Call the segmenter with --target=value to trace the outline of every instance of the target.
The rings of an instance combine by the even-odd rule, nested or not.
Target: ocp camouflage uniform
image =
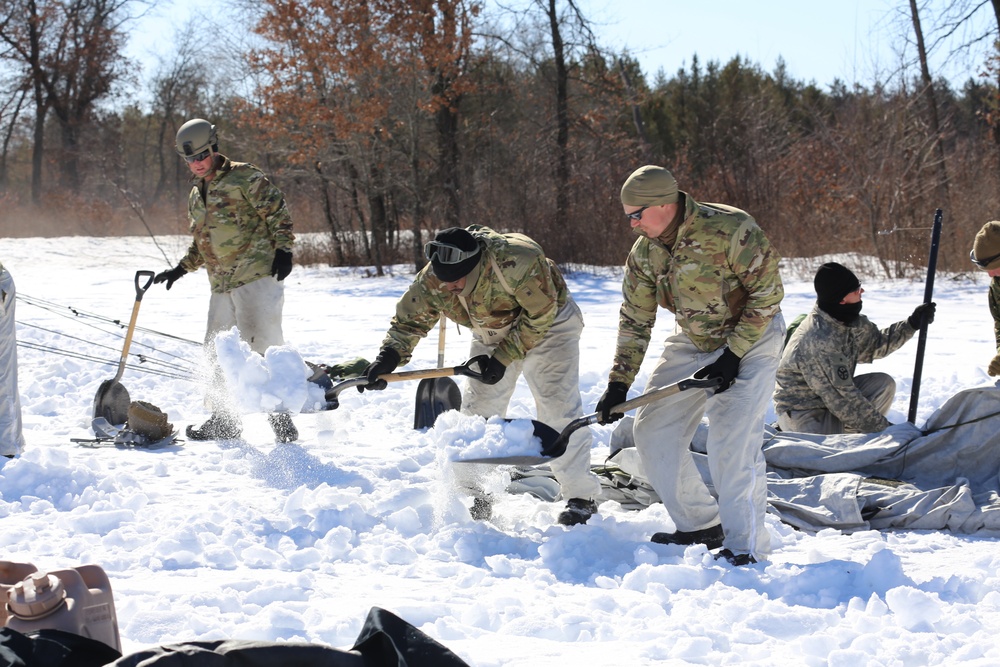
[[[199,181],[190,191],[188,203],[188,216],[190,231],[194,239],[180,265],[190,273],[204,265],[208,271],[212,292],[223,293],[269,276],[276,249],[291,250],[294,240],[291,218],[282,193],[258,168],[249,163],[235,162],[221,156],[223,161],[210,182]]]
[[[294,240],[291,218],[281,191],[254,165],[230,160],[220,155],[222,162],[207,183],[201,178],[190,191],[188,202],[188,217],[193,241],[179,265],[190,273],[203,265],[207,269],[212,293],[205,342],[210,347],[217,332],[237,326],[243,339],[257,352],[263,354],[267,347],[284,344],[281,323],[283,300],[283,284],[270,275],[276,249],[291,250]]]
[[[505,414],[519,375],[523,373],[536,404],[537,419],[559,430],[584,414],[579,388],[579,341],[583,326],[582,316],[558,268],[532,239],[518,233],[500,234],[485,226],[473,225],[466,228],[484,249],[478,265],[466,278],[466,286],[460,296],[448,292],[427,264],[419,273],[399,302],[382,347],[394,348],[400,355],[400,364],[408,363],[419,340],[428,334],[442,315],[474,331],[469,355],[492,354],[508,368],[499,383],[489,386],[471,379],[465,385],[462,412],[488,417]],[[593,499],[600,492],[600,483],[590,471],[591,434],[588,429],[580,429],[571,437],[565,454],[550,463],[565,498]]]
[[[779,425],[783,430],[826,434],[847,432],[866,433],[879,432],[892,424],[885,418],[895,394],[895,381],[886,373],[873,373],[854,377],[857,365],[883,358],[901,347],[917,332],[905,319],[881,330],[865,316],[861,315],[849,325],[844,324],[815,305],[790,338],[782,355],[777,372],[774,400]]]
[[[694,388],[638,408],[632,434],[646,474],[680,531],[695,531],[723,524],[726,549],[764,559],[771,549],[764,519],[766,508],[766,478],[762,449],[764,416],[769,402],[785,326],[779,307],[784,294],[778,268],[779,256],[753,218],[742,210],[718,204],[703,204],[680,192],[683,215],[672,243],[644,238],[637,239],[626,262],[616,355],[609,379],[631,385],[645,355],[659,306],[676,314],[676,333],[669,337],[647,383],[646,391],[674,384],[716,360],[727,345],[741,360],[735,383],[727,391],[711,396],[709,391]],[[709,419],[707,450],[711,476],[719,500],[714,497],[696,467],[689,446],[705,414]]]

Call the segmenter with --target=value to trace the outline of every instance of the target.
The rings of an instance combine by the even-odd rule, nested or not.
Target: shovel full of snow
[[[398,372],[380,375],[379,379],[389,382],[396,382],[414,380],[422,380],[430,378],[441,378],[459,375],[481,380],[482,375],[480,371],[473,370],[471,366],[473,358],[463,364],[455,367],[437,368]],[[344,380],[325,391],[325,398],[327,402],[326,409],[336,409],[339,405],[339,394],[346,388],[367,385],[369,381],[365,376]]]
[[[539,421],[531,420],[533,435],[540,444],[540,451],[536,453],[499,454],[488,456],[480,456],[453,460],[454,463],[502,464],[513,465],[535,465],[544,464],[564,454],[571,435],[579,429],[599,422],[600,414],[595,413],[573,420],[560,432]],[[714,389],[721,385],[721,378],[709,378],[703,379],[687,378],[673,384],[647,392],[635,398],[626,401],[612,408],[610,413],[623,413],[691,388]],[[510,422],[516,420],[504,420]]]
[[[142,297],[152,283],[154,276],[154,272],[141,270],[136,272],[134,280],[135,284],[136,298],[127,330],[117,372],[113,379],[104,381],[99,387],[94,400],[93,417],[95,421],[102,418],[109,424],[114,425],[124,424],[127,420],[129,407],[131,403],[129,393],[119,381],[124,371]],[[145,278],[145,285],[139,282]]]

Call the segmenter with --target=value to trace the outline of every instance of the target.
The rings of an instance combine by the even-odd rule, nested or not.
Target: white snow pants
[[[767,497],[765,462],[762,451],[764,418],[772,396],[785,327],[781,313],[774,318],[760,339],[742,359],[735,383],[723,393],[711,395],[709,390],[689,389],[639,408],[633,426],[635,445],[647,477],[680,531],[695,531],[721,523],[725,534],[724,546],[737,554],[751,554],[759,560],[766,558],[770,551],[770,540],[765,524]],[[684,333],[668,337],[662,354],[649,379],[646,392],[678,382],[721,356],[722,348],[708,354],[699,351]],[[706,412],[708,417],[707,456],[712,483],[718,496],[717,501],[697,469],[690,447],[697,428]]]
[[[282,315],[284,296],[284,284],[270,275],[225,293],[212,293],[209,304],[207,328],[205,338],[205,349],[212,371],[206,398],[207,405],[215,412],[233,412],[222,372],[216,361],[214,339],[219,332],[227,331],[236,325],[240,334],[240,338],[248,343],[253,351],[263,355],[268,347],[284,344],[282,329]]]
[[[24,449],[22,426],[21,407],[18,390],[15,315],[15,300],[16,292],[13,278],[6,269],[0,268],[0,455],[19,455]]]
[[[466,383],[462,412],[487,417],[505,415],[519,375],[523,374],[534,399],[538,420],[560,431],[570,422],[584,415],[579,389],[579,342],[584,324],[581,311],[571,297],[560,310],[552,327],[539,344],[527,352],[524,359],[511,363],[500,382],[489,386],[471,379]],[[592,438],[589,428],[580,428],[570,438],[565,454],[550,462],[556,480],[560,483],[563,498],[595,499],[600,491],[600,482],[590,469]],[[475,338],[471,344],[470,358],[482,354],[492,354],[493,348]]]
[[[271,346],[284,344],[282,329],[282,313],[284,297],[284,285],[272,276],[267,276],[225,293],[212,293],[209,305],[207,328],[205,340],[206,346],[213,347],[215,335],[221,331],[227,331],[236,325],[239,330],[241,339],[247,342],[253,351],[263,355],[267,348]]]

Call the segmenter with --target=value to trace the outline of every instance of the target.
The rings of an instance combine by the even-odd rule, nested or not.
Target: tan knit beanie
[[[646,165],[634,171],[627,179],[622,187],[620,196],[622,204],[628,206],[655,206],[674,203],[678,201],[678,186],[676,180],[669,171],[662,167],[651,165]]]
[[[992,259],[986,267],[980,267],[987,271],[1000,268],[1000,221],[990,221],[985,224],[977,234],[974,241],[973,250],[973,257],[979,261]]]

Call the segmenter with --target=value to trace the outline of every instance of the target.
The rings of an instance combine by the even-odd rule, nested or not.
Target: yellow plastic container
[[[7,590],[7,626],[22,633],[42,629],[57,629],[100,641],[120,652],[121,646],[118,626],[110,582],[104,570],[99,565],[84,565],[70,569],[31,573]]]

